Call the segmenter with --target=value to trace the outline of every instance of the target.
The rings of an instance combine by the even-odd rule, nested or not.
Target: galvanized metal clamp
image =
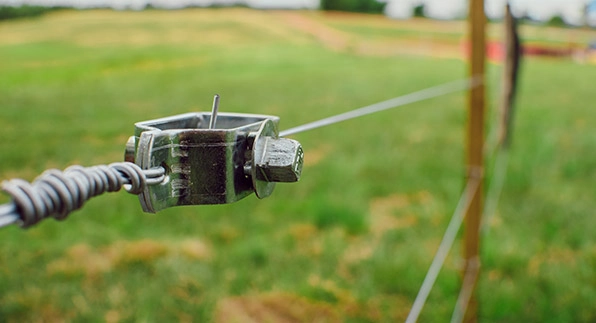
[[[215,114],[215,108],[213,113],[191,113],[136,123],[135,132],[126,145],[125,160],[136,164],[144,170],[162,166],[166,172],[164,180],[159,185],[147,185],[139,196],[143,211],[153,213],[174,206],[208,204],[223,204],[235,202],[254,192],[259,199],[271,195],[276,182],[296,182],[300,178],[303,162],[303,149],[297,141],[278,137],[279,118],[275,116],[232,113]]]

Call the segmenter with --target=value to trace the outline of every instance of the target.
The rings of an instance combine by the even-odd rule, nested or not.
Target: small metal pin
[[[213,103],[211,116],[209,125],[209,129],[214,129],[215,127],[217,116],[218,109],[220,98],[220,97],[217,93],[214,97]]]

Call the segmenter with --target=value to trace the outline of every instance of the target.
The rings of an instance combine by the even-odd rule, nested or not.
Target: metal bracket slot
[[[278,126],[279,118],[274,116],[231,113],[218,113],[216,128],[210,129],[211,113],[189,113],[176,116],[135,123],[135,136],[131,137],[126,145],[125,160],[135,163],[144,169],[162,166],[166,171],[165,179],[160,184],[145,187],[139,198],[144,211],[153,213],[173,206],[209,204],[223,204],[235,202],[255,192],[258,198],[269,197],[275,186],[275,182],[296,182],[300,177],[303,161],[302,147],[297,141],[278,137]]]

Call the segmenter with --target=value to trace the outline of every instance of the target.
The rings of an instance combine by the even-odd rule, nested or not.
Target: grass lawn
[[[235,204],[172,208],[156,214],[143,214],[137,198],[123,192],[96,197],[64,222],[49,220],[27,230],[11,227],[0,230],[0,322],[41,321],[124,321],[245,322],[248,317],[275,322],[392,322],[405,320],[463,187],[464,159],[465,93],[459,93],[296,135],[305,149],[305,165],[300,183],[278,185],[272,196],[261,201],[251,196]],[[57,11],[37,19],[0,22],[0,180],[18,177],[32,180],[47,168],[63,169],[72,164],[91,165],[120,161],[135,122],[193,111],[209,111],[213,94],[221,94],[220,111],[279,115],[283,129],[466,76],[466,63],[442,44],[419,49],[430,38],[445,36],[444,43],[453,42],[466,25],[440,22],[434,32],[428,22],[392,22],[380,16],[325,15],[314,12],[283,12],[240,9],[197,9],[178,11],[117,12],[113,11]],[[480,317],[483,322],[590,322],[596,321],[596,202],[595,67],[564,60],[529,59],[524,63],[508,175],[497,215],[492,220],[482,250],[483,267],[478,290]],[[424,309],[420,322],[447,321],[452,312],[460,285],[460,247],[455,246]],[[489,66],[491,109],[496,105],[500,66]],[[534,33],[530,37],[547,38],[548,33]],[[417,23],[424,25],[416,41]],[[0,203],[8,202],[8,197],[0,195]]]

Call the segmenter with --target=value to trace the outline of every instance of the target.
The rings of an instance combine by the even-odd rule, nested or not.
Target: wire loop
[[[127,162],[121,162],[108,165],[93,166],[85,168],[80,166],[71,166],[63,171],[55,170],[47,170],[31,183],[20,179],[14,179],[2,182],[2,190],[9,194],[13,200],[14,208],[7,204],[0,208],[4,213],[0,212],[0,218],[14,218],[22,227],[27,227],[51,216],[57,220],[63,220],[72,212],[82,207],[85,202],[95,196],[108,192],[119,191],[123,186],[131,194],[140,194],[147,185],[153,185],[161,183],[165,177],[165,169],[161,167],[148,170],[143,170],[135,164]]]

